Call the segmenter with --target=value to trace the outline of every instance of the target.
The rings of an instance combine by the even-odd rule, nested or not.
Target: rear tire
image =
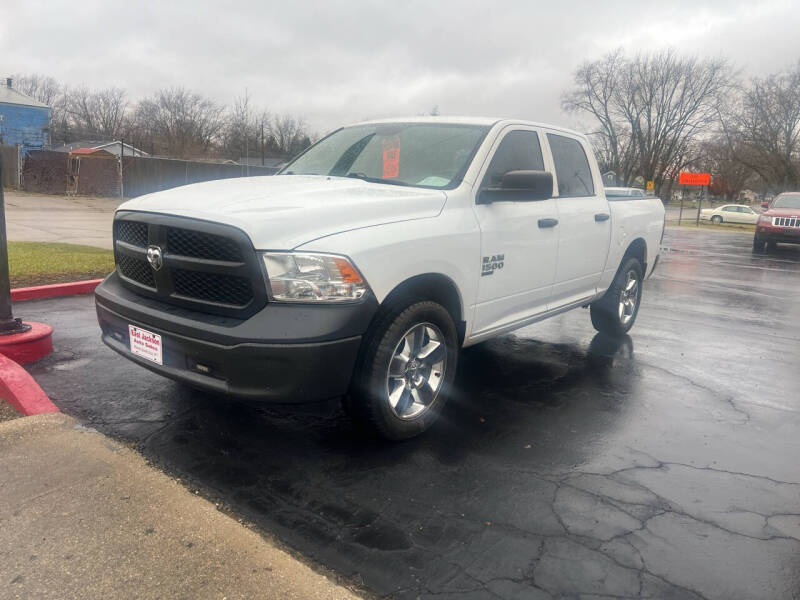
[[[602,298],[590,305],[590,313],[592,324],[597,331],[614,336],[620,336],[628,332],[633,325],[637,317],[642,295],[643,271],[642,264],[638,259],[631,257],[624,259],[611,285]]]
[[[356,423],[389,440],[402,440],[421,434],[435,422],[446,402],[456,372],[458,353],[458,335],[453,319],[444,307],[433,301],[421,301],[388,308],[378,317],[363,341],[350,393],[344,400],[344,408]]]

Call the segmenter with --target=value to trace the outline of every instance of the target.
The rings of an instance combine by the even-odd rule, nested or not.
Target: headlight
[[[759,215],[758,219],[758,223],[763,223],[770,222],[770,224],[772,220],[771,217],[761,214],[763,215]]]
[[[348,259],[340,256],[304,253],[276,253],[262,253],[268,276],[273,299],[279,301],[304,302],[342,302],[358,300],[367,292],[368,286],[360,274]]]

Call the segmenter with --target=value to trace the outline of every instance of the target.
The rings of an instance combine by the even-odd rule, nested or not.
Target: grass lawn
[[[11,288],[90,279],[103,277],[114,269],[113,251],[87,246],[61,243],[39,242],[17,242],[9,241],[8,246]]]

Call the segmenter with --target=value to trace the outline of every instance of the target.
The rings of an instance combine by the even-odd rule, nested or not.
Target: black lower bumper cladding
[[[800,232],[796,233],[786,233],[778,231],[766,231],[762,232],[757,232],[756,235],[759,240],[765,242],[800,244]]]
[[[213,392],[256,400],[291,403],[326,399],[344,394],[348,389],[362,337],[377,309],[377,303],[371,295],[358,304],[330,306],[268,304],[259,312],[244,320],[183,309],[139,296],[122,286],[116,274],[112,274],[95,291],[97,314],[104,342],[115,351],[146,368],[165,376]],[[132,353],[130,348],[129,329],[131,325],[162,336],[162,365]]]

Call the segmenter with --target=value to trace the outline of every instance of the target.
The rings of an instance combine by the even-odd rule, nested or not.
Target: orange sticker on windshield
[[[393,137],[382,140],[383,160],[383,178],[395,178],[399,176],[400,146],[400,141],[398,136]]]

